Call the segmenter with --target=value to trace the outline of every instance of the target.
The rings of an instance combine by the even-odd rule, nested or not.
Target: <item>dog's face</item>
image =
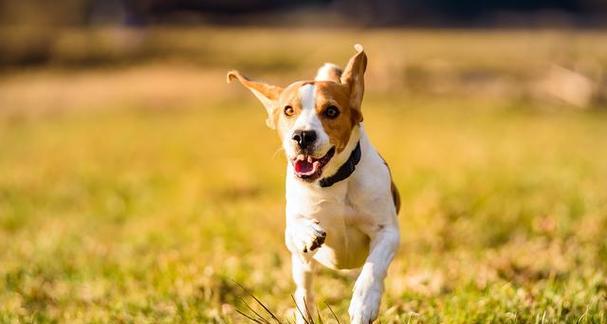
[[[362,120],[360,107],[364,90],[364,74],[366,67],[366,56],[361,46],[357,46],[358,53],[351,58],[342,74],[337,68],[328,67],[323,80],[295,82],[284,88],[269,85],[249,80],[236,71],[228,72],[228,80],[237,79],[255,95],[263,104],[268,114],[267,126],[276,129],[282,141],[286,155],[292,166],[292,170],[298,178],[309,182],[332,174],[323,174],[323,170],[338,169],[336,164],[345,162],[350,152],[345,150],[352,141],[352,134]]]

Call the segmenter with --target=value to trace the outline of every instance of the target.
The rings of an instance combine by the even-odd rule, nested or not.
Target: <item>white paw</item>
[[[373,322],[377,318],[380,306],[382,293],[381,289],[373,286],[361,285],[359,287],[359,282],[357,281],[349,308],[349,313],[352,324],[368,324]]]
[[[321,247],[324,242],[326,237],[326,233],[319,224],[319,221],[304,219],[298,221],[296,225],[292,226],[290,230],[291,239],[297,251],[305,253],[311,252]]]

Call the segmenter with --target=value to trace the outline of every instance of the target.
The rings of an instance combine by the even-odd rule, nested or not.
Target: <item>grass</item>
[[[12,105],[0,118],[0,322],[245,322],[238,310],[250,313],[245,302],[269,319],[248,293],[234,282],[240,283],[282,320],[292,319],[293,310],[288,252],[282,243],[284,224],[284,163],[277,136],[264,126],[264,110],[240,88],[223,86],[220,69],[203,70],[144,64],[132,70],[57,71],[44,69],[3,76],[0,99]],[[390,165],[404,203],[400,218],[402,246],[389,272],[380,320],[384,323],[419,322],[527,322],[537,323],[566,322],[594,323],[607,321],[607,191],[607,128],[604,111],[574,112],[554,104],[516,98],[387,93],[375,89],[371,80],[364,106],[365,124],[372,139]],[[334,323],[333,311],[345,323],[353,277],[321,269],[315,284],[322,320]],[[189,81],[211,82],[211,91],[179,84],[180,76]],[[39,105],[46,106],[41,114],[29,113]]]

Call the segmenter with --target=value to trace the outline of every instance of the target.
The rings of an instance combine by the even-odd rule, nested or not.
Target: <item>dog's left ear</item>
[[[266,122],[267,126],[274,129],[275,125],[273,116],[273,112],[277,104],[278,99],[283,89],[279,87],[260,82],[252,81],[247,78],[238,71],[234,70],[227,73],[227,82],[229,83],[236,78],[240,83],[251,91],[262,103],[268,115]]]
[[[353,116],[356,123],[360,122],[364,119],[362,117],[361,106],[364,93],[364,74],[366,70],[367,62],[367,58],[362,45],[357,44],[353,46],[357,52],[349,61],[345,68],[341,77],[341,83],[349,89],[350,106],[353,111]]]

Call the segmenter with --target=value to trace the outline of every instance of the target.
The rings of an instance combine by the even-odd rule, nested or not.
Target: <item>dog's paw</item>
[[[382,289],[372,284],[369,285],[357,281],[348,311],[350,316],[351,324],[368,324],[373,322],[377,318],[379,311],[381,301]]]
[[[322,227],[320,226],[318,221],[305,219],[306,220],[300,220],[296,226],[292,226],[290,230],[291,239],[297,251],[305,253],[311,252],[322,246],[326,238],[326,233]]]
[[[358,297],[353,297],[350,304],[349,311],[350,319],[352,324],[368,324],[373,322],[377,318],[380,305],[380,294],[371,294],[364,297],[356,298]]]

